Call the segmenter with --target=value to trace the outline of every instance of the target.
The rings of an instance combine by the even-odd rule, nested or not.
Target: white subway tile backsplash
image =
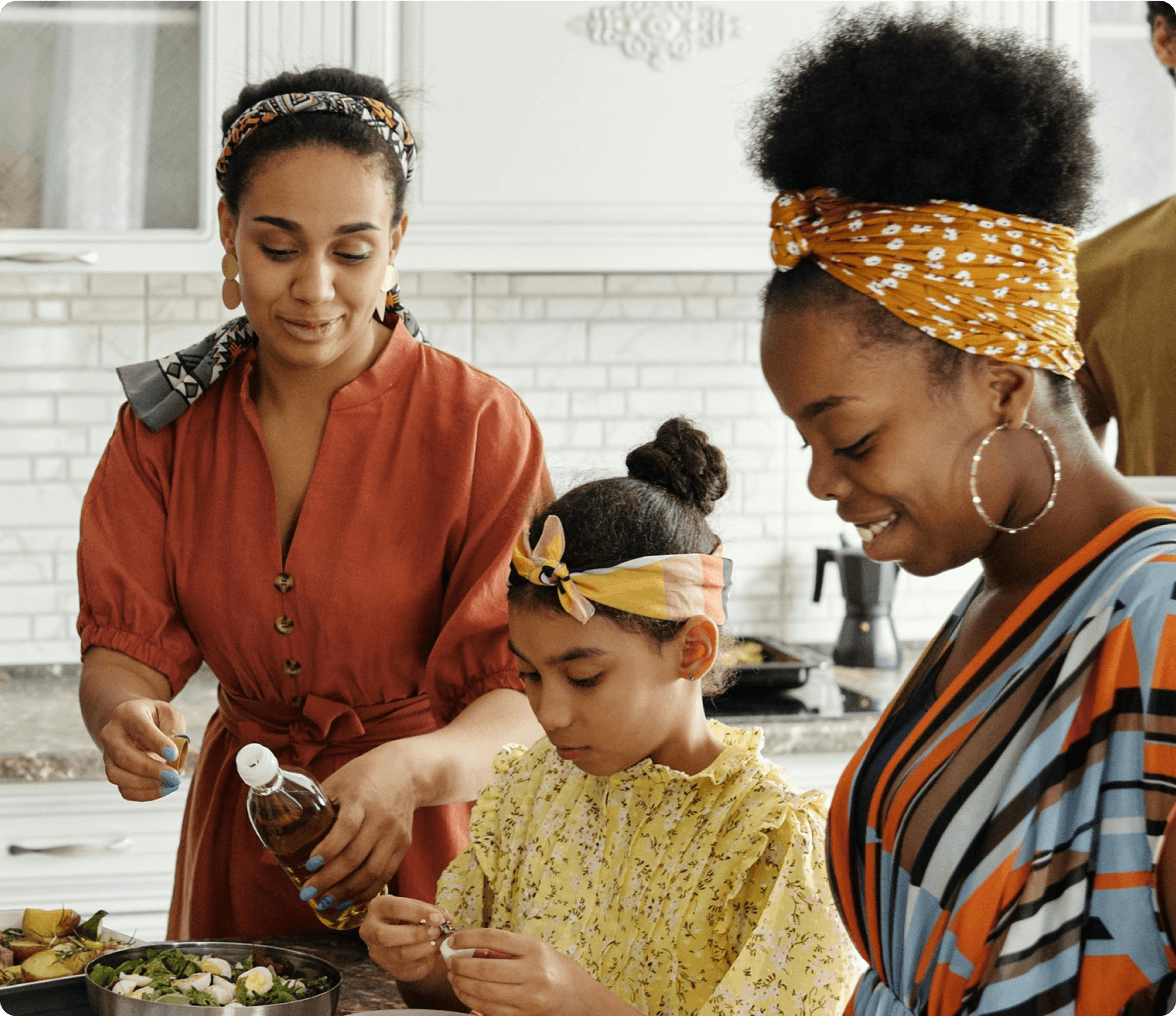
[[[40,482],[64,482],[70,478],[69,457],[58,456],[38,455],[34,461],[34,471],[33,480]]]
[[[513,275],[509,277],[511,294],[523,296],[581,296],[602,295],[604,291],[604,276],[595,274],[535,274],[531,275]]]
[[[613,390],[600,392],[572,392],[570,399],[570,413],[573,418],[589,417],[602,419],[623,417],[625,413],[626,392]]]
[[[855,538],[829,503],[816,501],[805,488],[808,455],[767,389],[758,366],[759,294],[769,274],[532,274],[408,273],[402,276],[401,293],[436,345],[460,356],[517,390],[543,430],[552,478],[558,492],[597,477],[623,474],[626,452],[650,439],[661,420],[682,413],[694,419],[727,454],[731,489],[710,519],[736,566],[729,627],[810,642],[832,642],[844,609],[834,576],[823,603],[812,604],[814,546],[836,545],[839,533]],[[108,440],[123,396],[112,367],[188,347],[232,315],[220,302],[221,275],[212,264],[208,273],[117,276],[76,273],[0,273],[0,340],[0,663],[70,662],[76,659],[76,542],[81,498]],[[931,634],[974,575],[963,569],[930,580],[901,576],[895,614],[901,637],[916,639]]]
[[[153,297],[147,300],[147,314],[149,322],[174,322],[185,323],[195,321],[197,317],[197,301],[190,297],[169,297],[163,298]]]
[[[0,400],[0,424],[24,424],[49,423],[53,422],[55,413],[54,399],[47,395],[28,396],[8,396]]]
[[[81,367],[98,365],[98,329],[92,326],[6,327],[0,335],[0,370],[43,367]]]
[[[603,388],[609,387],[611,382],[610,373],[616,369],[603,366],[570,365],[555,367],[538,366],[535,371],[535,378],[532,384],[540,389],[554,388],[572,391]]]
[[[728,274],[699,274],[679,273],[673,274],[635,273],[606,276],[605,292],[611,295],[639,295],[670,294],[687,297],[727,295],[735,292],[734,277]]]
[[[171,297],[184,295],[184,275],[180,273],[154,273],[147,276],[147,293],[153,297]]]
[[[94,273],[90,278],[90,293],[96,296],[141,296],[147,291],[147,277],[142,275],[118,273]]]
[[[474,337],[473,360],[475,364],[504,364],[529,365],[583,362],[587,357],[587,326],[582,322],[512,322],[508,323],[478,323]]]
[[[0,323],[17,322],[26,322],[33,319],[33,302],[28,300],[5,300],[0,303]]]
[[[140,321],[145,319],[146,309],[142,300],[124,298],[120,299],[114,298],[101,299],[87,298],[76,298],[70,301],[70,316],[73,321],[94,323]]]
[[[449,272],[417,273],[416,278],[417,287],[415,293],[416,297],[456,297],[471,296],[473,291],[473,277],[471,273]]]
[[[50,455],[86,453],[86,433],[85,428],[48,426],[0,426],[0,455]],[[9,505],[5,504],[5,513],[7,517]],[[4,523],[10,521],[6,516]],[[5,503],[1,496],[0,503]]]
[[[632,363],[638,365],[653,363],[679,363],[704,364],[737,362],[743,359],[742,326],[735,322],[698,323],[699,322],[596,322],[588,324],[590,361],[596,363]]]
[[[191,296],[220,298],[224,279],[218,271],[209,273],[191,273],[183,275],[183,294]]]
[[[89,292],[90,275],[81,272],[73,273],[34,272],[0,273],[0,299],[26,295],[81,295]]]
[[[0,616],[0,643],[7,643],[28,644],[32,639],[32,628],[31,619],[27,616]]]
[[[65,300],[47,299],[37,299],[35,303],[35,316],[38,321],[49,322],[61,322],[69,319],[68,304]]]

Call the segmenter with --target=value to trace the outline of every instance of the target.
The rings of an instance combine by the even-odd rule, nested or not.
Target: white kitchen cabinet
[[[138,4],[10,3],[0,13],[0,94],[6,122],[0,152],[0,266],[6,271],[36,271],[36,260],[52,264],[52,271],[194,271],[214,269],[222,253],[217,239],[213,169],[219,142],[219,111],[238,93],[245,76],[245,4],[226,2]],[[11,259],[32,258],[32,265]]]
[[[784,52],[819,34],[826,17],[841,4],[814,2],[700,2],[608,3],[578,2],[406,2],[401,5],[401,80],[419,95],[409,106],[411,124],[421,139],[420,169],[410,201],[410,230],[403,256],[407,268],[488,271],[766,271],[770,195],[745,162],[742,126]],[[1077,49],[1085,4],[986,0],[956,5],[982,24],[1012,27]]]
[[[187,778],[176,792],[155,802],[128,802],[106,781],[51,781],[24,783],[0,782],[0,911],[31,906],[49,909],[63,906],[76,910],[85,917],[100,909],[108,911],[105,926],[147,941],[165,938],[182,816],[189,785]],[[34,848],[76,843],[96,848],[127,837],[131,843],[123,850],[68,854],[8,853],[11,844]]]
[[[210,271],[219,264],[213,167],[220,140],[219,115],[245,80],[260,80],[286,68],[344,64],[407,87],[409,121],[421,141],[418,173],[410,193],[411,227],[403,265],[413,271],[764,271],[767,260],[769,194],[745,162],[742,126],[784,52],[818,34],[836,3],[715,0],[484,2],[215,2],[195,4],[8,4],[0,16],[0,33],[20,28],[20,18],[199,16],[199,80],[191,99],[200,107],[192,222],[184,227],[0,228],[0,255],[92,256],[94,265],[66,264],[77,271]],[[1070,48],[1081,64],[1085,59],[1086,0],[978,0],[959,4],[981,23],[1016,27]],[[109,187],[95,183],[85,195],[96,209],[111,204]],[[87,67],[73,87],[101,92],[98,68]],[[0,154],[0,197],[4,197],[5,168],[20,161]],[[17,88],[0,74],[0,91]]]

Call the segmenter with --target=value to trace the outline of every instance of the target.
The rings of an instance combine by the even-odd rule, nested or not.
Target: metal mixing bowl
[[[232,964],[252,957],[255,946],[249,943],[205,941],[180,941],[159,943],[104,953],[88,963],[84,970],[88,998],[93,1009],[102,1016],[171,1016],[184,1013],[211,1013],[215,1007],[183,1005],[151,1002],[119,995],[108,989],[100,987],[91,980],[90,974],[95,966],[117,967],[127,961],[145,959],[148,950],[173,949],[199,956],[210,954],[223,958]],[[342,974],[335,966],[311,954],[295,950],[257,944],[257,948],[273,959],[289,963],[297,972],[297,976],[328,976],[330,985],[327,991],[291,1002],[245,1007],[229,1010],[237,1016],[334,1016],[338,1003]]]

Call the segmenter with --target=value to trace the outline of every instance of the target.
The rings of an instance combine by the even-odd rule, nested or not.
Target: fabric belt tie
[[[390,702],[364,706],[354,706],[312,694],[307,695],[302,705],[244,698],[228,692],[222,684],[218,692],[219,714],[228,731],[241,743],[257,742],[275,751],[289,747],[293,752],[295,764],[305,769],[320,753],[357,755],[390,741],[425,734],[437,729],[427,694],[423,694]]]

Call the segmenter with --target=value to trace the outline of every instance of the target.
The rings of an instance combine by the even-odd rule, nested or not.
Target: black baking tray
[[[43,982],[8,987],[0,998],[4,1011],[13,1016],[94,1016],[94,1011],[90,1006],[84,981],[80,978],[68,978],[71,983],[51,986]]]
[[[741,664],[733,667],[732,682],[722,693],[703,701],[708,715],[736,714],[747,712],[804,713],[809,711],[799,700],[789,697],[788,690],[804,686],[815,671],[833,666],[830,658],[810,648],[785,642],[774,637],[751,634],[736,638],[736,645],[753,641],[763,647],[764,662],[759,664]]]

